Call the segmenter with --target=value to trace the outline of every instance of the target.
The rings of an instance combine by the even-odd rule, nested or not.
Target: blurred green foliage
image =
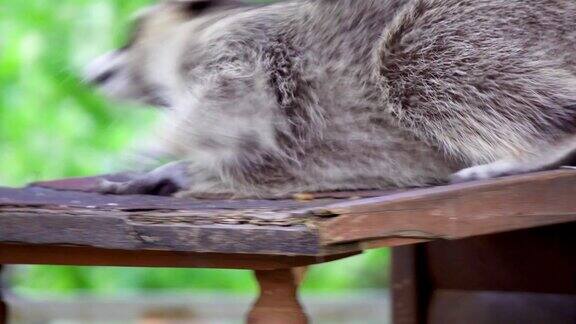
[[[88,267],[52,266],[27,266],[18,268],[13,274],[14,289],[20,293],[32,295],[55,295],[73,293],[81,291],[102,295],[125,294],[133,294],[149,292],[162,292],[168,290],[176,292],[208,290],[215,290],[234,293],[246,293],[255,291],[256,287],[250,271],[234,270],[202,269],[161,269],[139,268]],[[374,289],[386,287],[388,283],[388,249],[368,251],[362,255],[311,267],[306,277],[303,288],[303,292],[322,293],[335,293],[353,289]]]
[[[147,0],[0,0],[0,185],[22,185],[28,182],[43,179],[97,174],[120,169],[120,158],[132,139],[146,132],[158,112],[110,102],[82,84],[79,71],[92,58],[123,43],[131,13],[153,1]],[[139,292],[152,290],[215,289],[237,292],[253,291],[255,287],[250,272],[195,269],[94,268],[51,266],[19,267],[14,276],[15,290],[26,293],[67,293],[79,290],[103,294]],[[387,284],[388,250],[380,250],[344,260],[314,267],[307,277],[305,289],[309,291],[335,291],[352,288],[378,288]]]
[[[127,18],[135,9],[151,1],[138,0],[134,1],[70,0],[53,1],[49,0],[33,0],[19,1],[0,0],[0,184],[17,185],[34,180],[57,177],[93,174],[112,169],[121,151],[128,143],[132,135],[146,130],[148,121],[152,119],[153,111],[144,109],[132,109],[111,104],[82,84],[78,72],[89,59],[118,44],[123,38]]]

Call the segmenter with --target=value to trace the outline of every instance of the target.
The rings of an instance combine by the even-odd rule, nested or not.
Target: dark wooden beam
[[[297,267],[330,261],[354,255],[356,253],[343,253],[324,257],[306,256],[278,256],[235,253],[228,254],[167,251],[151,251],[117,250],[88,247],[0,244],[0,264],[39,264],[62,265],[95,266],[159,267],[200,268],[220,268],[270,270]]]
[[[576,245],[576,223],[567,223],[451,241],[437,241],[394,249],[392,283],[394,324],[428,323],[432,324],[455,323],[487,324],[496,323],[573,323],[576,318],[576,255],[573,250]]]
[[[561,324],[572,324],[576,322],[576,295],[552,294],[543,294],[517,291],[513,292],[505,291],[480,291],[458,290],[440,290],[434,292],[427,323],[434,324],[456,323],[479,324],[506,323]]]
[[[557,294],[576,295],[576,222],[561,224],[465,239],[456,241],[435,241],[427,244],[424,252],[427,272],[430,277],[431,284],[438,289],[481,291],[520,291],[547,294]]]

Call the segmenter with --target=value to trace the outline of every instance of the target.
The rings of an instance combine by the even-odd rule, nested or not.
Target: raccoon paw
[[[101,193],[122,195],[139,194],[169,196],[177,192],[188,189],[190,185],[189,176],[187,170],[187,164],[182,162],[174,162],[165,165],[145,174],[136,176],[132,179],[127,181],[119,182],[103,180],[97,186],[96,191]]]
[[[183,189],[179,187],[170,179],[164,179],[151,181],[145,178],[139,178],[134,180],[123,182],[114,182],[106,180],[102,180],[98,185],[96,191],[104,194],[127,195],[143,194],[148,195],[169,196]]]
[[[470,167],[459,171],[453,174],[449,179],[451,184],[480,180],[495,178],[515,174],[526,172],[524,169],[515,163],[508,161],[497,161],[492,163]]]

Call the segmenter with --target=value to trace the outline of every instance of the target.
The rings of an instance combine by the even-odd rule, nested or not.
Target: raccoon
[[[251,5],[232,0],[186,0],[161,2],[138,16],[132,40],[125,46],[96,60],[87,70],[87,79],[112,97],[137,100],[166,108],[166,117],[156,134],[157,145],[172,162],[125,182],[103,182],[102,192],[123,194],[144,193],[231,194],[235,196],[280,196],[297,192],[396,188],[475,180],[544,169],[563,159],[576,148],[576,1],[565,0],[294,0],[266,5]]]

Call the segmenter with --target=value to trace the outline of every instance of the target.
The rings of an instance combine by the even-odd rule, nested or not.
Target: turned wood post
[[[248,315],[248,324],[281,324],[285,323],[294,324],[308,324],[308,319],[303,308],[298,299],[298,288],[304,276],[306,268],[283,269],[260,271],[255,271],[255,275],[260,287],[260,294],[252,309]]]
[[[6,324],[8,321],[8,307],[3,298],[3,291],[4,285],[3,287],[2,268],[3,267],[0,263],[0,324]]]

